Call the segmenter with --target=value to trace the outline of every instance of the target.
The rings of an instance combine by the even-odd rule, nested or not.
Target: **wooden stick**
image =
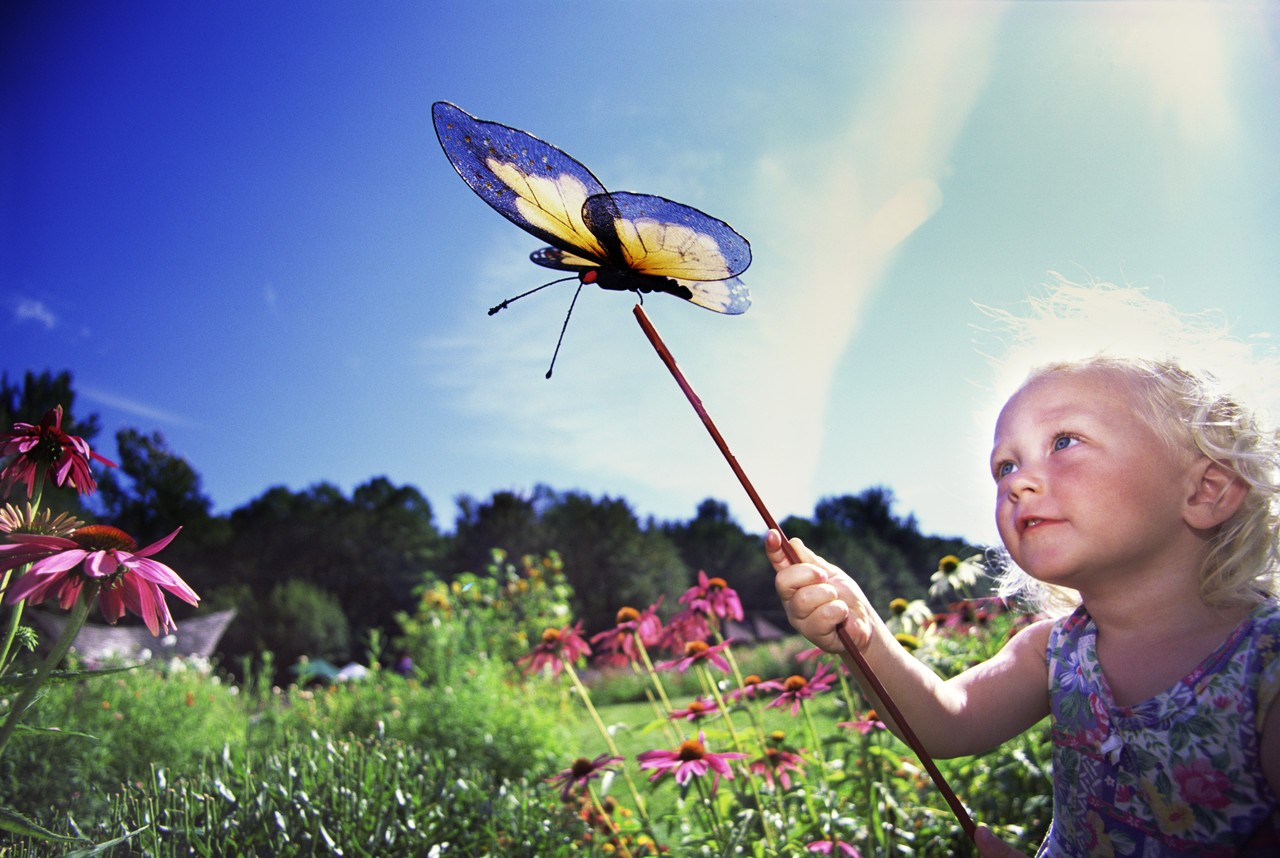
[[[697,395],[675,362],[674,358],[649,320],[640,304],[636,304],[633,311],[645,334],[693,407],[768,528],[777,530],[782,537],[782,549],[791,563],[799,563],[800,559],[778,524],[770,513],[734,456]],[[968,813],[948,784],[925,748],[842,624],[836,630],[837,636],[866,681],[900,730],[906,742],[919,759],[944,797],[965,833],[973,841],[977,828]]]

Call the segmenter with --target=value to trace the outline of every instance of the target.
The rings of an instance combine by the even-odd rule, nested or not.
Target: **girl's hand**
[[[975,841],[981,858],[1027,858],[1027,856],[1000,840],[986,826],[978,826]]]
[[[871,637],[873,611],[859,587],[848,575],[812,552],[798,538],[790,541],[802,563],[792,564],[784,554],[781,533],[771,529],[765,539],[766,555],[776,570],[775,585],[791,625],[812,643],[828,652],[841,653],[843,647],[835,631],[839,625],[844,625],[855,645],[864,649]]]

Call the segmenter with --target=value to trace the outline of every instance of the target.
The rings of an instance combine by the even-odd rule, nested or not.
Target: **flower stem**
[[[35,674],[26,681],[0,731],[0,754],[2,754],[25,711],[30,705],[46,679],[53,673],[69,651],[79,631],[85,622],[98,590],[96,582],[85,585],[64,626],[62,635]]]
[[[10,661],[10,652],[25,605],[25,600],[11,608],[5,620],[2,640],[0,640],[0,675],[6,674]],[[14,578],[13,570],[8,570],[4,575],[3,579],[0,583],[0,602]],[[22,568],[22,575],[26,572],[30,564],[25,564]]]
[[[623,757],[621,753],[591,700],[589,692],[581,681],[572,665],[565,663],[565,670],[604,740],[609,751],[614,756]],[[635,784],[629,768],[624,765],[623,773],[633,799],[636,804],[637,810],[646,829],[651,826],[644,800]]]

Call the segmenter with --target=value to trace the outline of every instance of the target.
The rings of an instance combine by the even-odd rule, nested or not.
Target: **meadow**
[[[619,609],[617,626],[587,640],[568,614],[568,592],[555,555],[509,560],[499,552],[485,574],[448,581],[427,579],[394,644],[413,660],[398,671],[379,640],[370,641],[371,675],[358,682],[279,687],[270,664],[244,665],[239,680],[209,664],[175,661],[47,687],[26,721],[43,729],[18,732],[0,760],[3,802],[65,839],[56,842],[12,835],[0,845],[0,855],[278,856],[859,855],[973,855],[956,819],[914,757],[868,709],[834,658],[814,655],[799,638],[755,644],[724,635],[736,598],[726,582],[704,576],[662,615],[658,606]],[[1050,816],[1049,734],[1043,725],[989,755],[939,763],[972,816],[1029,852],[1042,837]],[[954,672],[993,652],[1026,621],[989,598],[966,599],[960,586],[938,593],[941,610],[899,600],[885,610],[903,645],[944,673]]]

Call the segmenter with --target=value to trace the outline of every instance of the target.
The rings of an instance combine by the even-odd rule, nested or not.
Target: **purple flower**
[[[661,620],[657,617],[657,609],[661,603],[661,599],[642,613],[631,607],[624,607],[618,610],[615,627],[600,632],[590,638],[590,643],[598,647],[598,661],[607,664],[625,664],[637,660],[639,656],[636,637],[646,649],[657,645],[661,640],[663,632]]]
[[[791,715],[797,715],[803,700],[812,698],[817,694],[829,690],[834,683],[834,676],[826,662],[820,662],[812,678],[808,679],[800,675],[792,675],[784,682],[784,691],[765,708],[771,708],[791,704]]]
[[[703,570],[698,572],[698,583],[679,597],[679,603],[693,611],[708,616],[741,621],[744,616],[742,607],[738,594],[730,588],[725,580],[719,577],[709,578]]]
[[[25,483],[28,497],[33,496],[37,474],[46,469],[50,480],[58,486],[69,484],[83,495],[93,492],[97,487],[90,471],[90,460],[96,460],[111,467],[116,467],[115,463],[90,450],[90,445],[83,438],[69,434],[61,428],[63,413],[61,405],[47,411],[39,424],[15,423],[11,431],[0,433],[0,457],[11,457],[0,470],[0,489],[6,496],[15,483]]]
[[[873,730],[883,730],[887,729],[886,725],[878,716],[874,709],[871,709],[866,712],[863,719],[856,721],[838,722],[836,726],[844,727],[856,730],[864,736],[868,734]]]
[[[571,627],[567,625],[559,629],[549,628],[543,632],[541,642],[527,655],[519,659],[517,663],[522,664],[529,663],[525,670],[526,674],[539,672],[544,666],[550,666],[554,675],[558,675],[566,666],[571,666],[581,658],[589,656],[591,652],[590,646],[582,636],[581,621]]]
[[[129,610],[142,617],[153,636],[176,628],[164,599],[164,590],[195,606],[200,599],[171,568],[150,558],[170,543],[181,529],[142,549],[137,549],[135,540],[120,529],[105,525],[90,525],[76,529],[70,538],[48,535],[9,533],[10,543],[0,545],[0,572],[31,562],[31,568],[11,586],[4,600],[11,605],[26,599],[35,605],[53,595],[65,610],[74,605],[86,583],[97,585],[100,609],[107,621],[114,624]]]
[[[820,854],[833,854],[838,848],[840,853],[849,858],[861,858],[860,852],[853,846],[840,840],[829,840],[815,841],[806,845],[807,851]]]
[[[752,773],[762,775],[769,787],[773,788],[776,777],[784,790],[789,789],[791,785],[789,771],[803,772],[803,758],[798,754],[782,746],[783,733],[776,732],[771,735],[762,757],[750,763],[748,768]]]
[[[571,793],[575,787],[585,787],[591,779],[599,776],[614,763],[622,761],[623,757],[603,754],[592,760],[578,758],[572,766],[562,771],[557,775],[547,779],[548,783],[564,783],[561,795],[563,801],[569,801]]]
[[[664,670],[674,667],[682,673],[695,663],[706,662],[713,664],[725,673],[729,673],[731,669],[727,661],[719,654],[729,646],[730,641],[725,641],[720,644],[712,646],[703,641],[690,641],[685,646],[685,657],[656,664],[655,669]]]
[[[674,771],[675,781],[683,787],[695,776],[702,777],[710,771],[713,777],[712,790],[713,795],[721,776],[732,779],[733,773],[728,760],[745,758],[743,753],[729,752],[718,754],[708,752],[705,746],[705,734],[699,733],[698,740],[686,739],[675,751],[653,750],[636,755],[641,768],[654,769],[654,773],[650,778],[650,782],[656,782],[669,771]]]
[[[750,674],[743,678],[742,687],[731,690],[725,694],[726,699],[733,703],[745,698],[751,698],[760,693],[771,691],[781,692],[786,689],[784,683],[779,680],[764,680],[756,674]]]
[[[680,719],[695,721],[717,713],[719,709],[718,704],[713,697],[698,697],[685,709],[671,711],[669,718],[673,720]]]

